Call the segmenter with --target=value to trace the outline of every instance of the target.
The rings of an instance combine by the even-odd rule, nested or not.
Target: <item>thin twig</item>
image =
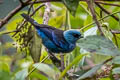
[[[40,3],[43,2],[41,3],[48,2],[61,2],[63,0],[47,0],[49,1],[45,0],[39,0],[34,3]],[[98,2],[103,1],[107,1],[111,2],[116,1],[117,2],[118,1],[119,3],[120,0],[94,0],[94,2],[96,2],[100,1]],[[33,1],[29,2],[31,5],[32,2]],[[79,0],[82,1],[86,1],[84,0]]]
[[[39,64],[31,70],[28,74],[27,77],[34,71],[35,71],[38,66],[39,68]],[[40,63],[42,63],[51,56],[47,55]]]
[[[18,6],[12,11],[3,19],[0,21],[0,28],[2,28],[13,16],[23,8],[23,7],[24,6],[20,5]]]
[[[118,48],[119,47],[118,44],[117,38],[115,34],[113,33],[112,33],[114,37],[116,46]]]
[[[22,0],[19,0],[22,2],[23,2],[23,3],[19,5],[13,10],[5,17],[0,21],[0,28],[2,28],[12,17],[22,9],[27,6],[33,3],[36,3],[34,4],[38,3],[51,2],[61,2],[63,0],[42,0],[34,2],[35,1],[27,0],[24,2]],[[120,1],[118,0],[94,0],[95,2],[100,1],[111,1],[109,2],[114,1]],[[84,0],[79,0],[82,1],[86,1]]]
[[[95,3],[100,9],[109,15],[110,14],[112,14],[100,5],[101,4],[96,3]],[[112,16],[115,20],[119,21],[119,18],[115,17],[117,16],[111,15],[111,18]]]
[[[97,3],[105,5],[113,6],[120,7],[120,5],[118,4],[109,3],[98,1],[95,2]]]
[[[48,2],[46,3],[45,4],[46,8],[45,9],[43,20],[43,24],[48,24],[50,11],[50,6],[51,6],[49,2]]]
[[[24,20],[17,30],[10,31],[1,33],[0,35],[8,34],[16,32],[15,33],[12,37],[14,37],[20,30],[24,24],[25,24],[26,20]],[[32,16],[42,7],[46,5],[42,4],[34,10],[35,11],[31,13],[30,16]]]
[[[117,12],[114,12],[108,15],[103,17],[103,18],[98,19],[98,21],[100,21],[104,19],[109,17],[110,16],[115,14],[120,13],[120,11],[115,11]],[[82,30],[96,23],[94,22],[93,22],[89,24],[80,29],[81,30]],[[116,32],[116,34],[117,34],[117,33]]]
[[[52,2],[61,2],[61,0],[40,0],[36,1],[35,2],[33,1],[32,1],[27,4],[32,4],[34,2],[35,4],[39,3]]]
[[[41,4],[40,6],[35,9],[36,10],[29,15],[32,16],[40,9],[40,8],[44,6],[44,4]],[[19,30],[23,27],[22,26],[28,21],[24,20],[17,30]],[[17,32],[11,37],[13,37],[19,32]]]
[[[112,33],[116,34],[120,34],[120,31],[118,30],[111,30]]]
[[[112,57],[108,59],[103,62],[103,64],[105,64],[113,59],[113,57]]]
[[[119,48],[118,41],[116,36],[116,32],[120,34],[120,31],[111,30],[109,31],[113,34],[115,41],[116,47]]]
[[[29,15],[34,3],[35,3],[36,0],[34,0],[32,4],[31,4],[29,9],[28,10],[28,15]]]
[[[0,23],[0,28],[2,28],[14,15],[26,6],[27,6],[26,2],[27,3],[30,1],[28,0],[25,2],[23,3],[25,4],[21,4],[19,5],[14,9],[5,17],[3,17],[5,18],[1,20]]]
[[[25,3],[21,0],[18,1],[22,4],[23,4]]]
[[[34,3],[34,1],[28,0],[24,1],[26,2],[22,2],[24,3],[19,5],[14,9],[5,17],[0,21],[0,28],[2,28],[12,17],[22,9],[27,6],[33,3]],[[39,3],[48,2],[53,2],[58,0],[41,0],[43,1],[39,1]]]
[[[42,4],[34,10],[35,11],[31,13],[30,16],[32,16],[42,7],[46,5],[44,4]]]
[[[0,33],[0,35],[8,34],[16,32],[20,32],[18,30],[15,30],[11,31]]]
[[[65,68],[64,63],[64,54],[62,53],[60,54],[61,60],[61,70],[62,72]]]
[[[97,20],[100,21],[104,19],[107,18],[112,15],[119,13],[120,13],[120,11],[115,11],[117,12],[114,12],[108,15],[103,17],[103,18]],[[34,9],[36,10],[29,15],[32,16],[36,13],[34,12],[37,12],[41,7],[45,6],[45,4],[41,4],[38,8]],[[80,29],[81,30],[82,30],[96,23],[94,22],[93,22],[89,24]],[[112,30],[111,32],[116,34],[120,34],[120,31],[116,30]],[[3,34],[7,34],[15,32],[18,32],[14,30],[15,31],[11,31],[3,33]]]
[[[99,23],[97,19],[93,5],[91,1],[92,0],[86,0],[87,3],[93,17],[93,19],[95,22],[102,36],[103,35],[102,28],[101,30],[101,25]]]

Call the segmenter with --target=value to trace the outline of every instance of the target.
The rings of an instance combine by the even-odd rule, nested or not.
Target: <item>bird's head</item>
[[[72,30],[68,30],[64,31],[63,35],[64,35],[65,40],[70,43],[76,43],[77,40],[81,38],[83,38],[83,37],[80,32],[81,31],[70,29]]]

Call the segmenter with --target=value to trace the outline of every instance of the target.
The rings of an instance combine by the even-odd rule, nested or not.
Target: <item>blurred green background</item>
[[[25,80],[25,77],[29,74],[28,80],[57,80],[59,75],[61,74],[59,68],[55,66],[49,58],[42,63],[37,67],[37,62],[35,65],[32,59],[30,54],[35,54],[40,53],[40,48],[42,49],[41,52],[40,61],[42,61],[47,55],[45,48],[40,46],[41,43],[39,37],[37,36],[33,27],[31,29],[32,32],[29,32],[30,26],[26,27],[24,26],[21,30],[16,36],[12,37],[14,33],[6,34],[3,35],[4,32],[16,30],[16,28],[21,23],[23,19],[20,14],[22,13],[26,13],[29,8],[29,6],[27,6],[19,12],[1,29],[0,30],[0,80]],[[78,5],[77,12],[76,10],[75,16],[72,15],[63,3],[58,2],[54,2],[50,3],[51,5],[51,12],[50,12],[48,25],[50,25],[63,30],[68,29],[79,29],[85,37],[89,35],[99,35],[99,32],[96,25],[95,24],[87,27],[86,26],[93,22],[92,16],[88,8],[86,3],[81,1]],[[79,69],[84,66],[89,65],[85,58],[87,57],[87,59],[91,61],[94,65],[100,63],[111,57],[108,54],[108,56],[96,54],[89,54],[86,56],[82,56],[83,54],[88,53],[77,46],[75,50],[69,54],[66,54],[64,58],[65,66],[66,67],[74,60],[75,60],[77,56],[81,55],[80,61],[77,62],[77,64],[73,65],[71,70],[73,70],[72,73],[75,73],[80,76],[84,73],[88,71],[89,70],[85,70]],[[112,30],[120,30],[120,22],[115,20],[115,19],[110,16],[108,16],[108,17],[100,21],[99,21],[102,26],[105,36],[105,37],[110,39],[114,44],[116,46],[120,49],[120,34],[115,34],[115,36],[109,31]],[[18,0],[2,0],[2,2],[0,5],[0,20],[4,18],[5,16],[9,14],[9,12],[15,8],[20,4]],[[37,11],[33,17],[36,21],[40,23],[40,24],[43,23],[43,17],[45,9],[43,6],[42,8]],[[112,13],[115,12],[120,11],[120,7],[106,5],[102,5],[104,8]],[[95,4],[94,6],[97,16],[97,18],[100,19],[103,17],[109,15],[100,10]],[[30,37],[31,34],[35,37],[32,39],[33,43],[31,42],[28,44],[32,44],[32,48],[31,48],[27,45],[28,46],[23,46],[25,41]],[[33,7],[33,11],[31,9],[31,14],[34,10],[36,8],[43,3],[38,3],[40,4],[35,4]],[[29,73],[32,69],[34,67],[39,70]],[[102,80],[111,80],[109,76],[105,79],[99,79]],[[120,13],[117,13],[116,15],[120,20]],[[110,2],[116,4],[120,4],[120,2]],[[28,37],[20,37],[20,35],[24,35],[24,34]],[[70,78],[66,76],[65,80],[70,80]],[[59,58],[60,58],[60,55],[55,55]],[[75,80],[77,79],[72,79]]]

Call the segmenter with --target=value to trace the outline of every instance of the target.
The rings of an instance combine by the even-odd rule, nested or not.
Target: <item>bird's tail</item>
[[[38,25],[39,27],[39,24],[33,19],[29,16],[26,14],[24,13],[20,15],[24,18],[34,26],[37,28]]]

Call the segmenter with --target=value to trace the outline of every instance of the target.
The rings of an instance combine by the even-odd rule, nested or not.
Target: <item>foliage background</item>
[[[95,13],[97,17],[97,20],[101,19],[99,22],[100,25],[105,37],[104,39],[99,36],[101,32],[98,29],[97,25],[96,24],[88,25],[94,22],[93,14],[90,10],[87,3],[84,1],[76,1],[78,0],[71,2],[72,1],[63,0],[64,4],[61,2],[51,2],[49,18],[48,25],[50,25],[63,30],[68,29],[79,29],[82,33],[84,35],[85,39],[78,41],[78,45],[74,51],[64,56],[65,70],[61,72],[59,68],[60,66],[53,64],[53,63],[50,58],[45,57],[48,55],[44,47],[40,45],[41,41],[39,37],[37,36],[35,31],[33,27],[32,28],[30,24],[27,23],[22,26],[21,31],[16,33],[16,31],[21,24],[23,19],[20,14],[23,13],[27,13],[30,8],[31,4],[15,14],[9,22],[1,28],[0,37],[0,80],[53,80],[57,80],[61,78],[61,79],[70,80],[82,79],[89,80],[118,80],[120,77],[120,55],[119,57],[120,51],[119,52],[120,44],[120,21],[119,23],[120,15],[120,6],[120,2],[102,2],[107,3],[110,5],[101,4],[98,2],[106,10],[110,12],[111,13],[107,15],[104,10],[99,8],[94,2],[90,2],[95,10]],[[15,0],[4,0],[0,5],[0,21],[12,10],[20,4],[19,1]],[[45,9],[45,7],[41,7],[37,12],[36,11],[33,17],[35,20],[41,24],[43,21]],[[39,3],[33,5],[31,10],[30,13],[34,12],[35,9],[39,6],[43,4],[44,3]],[[118,18],[113,17],[112,18],[110,14],[113,14]],[[60,55],[56,54],[57,58],[60,59]],[[98,47],[100,47],[102,51],[98,51]],[[31,37],[32,37],[28,45],[27,43]],[[107,16],[107,18],[102,19],[104,18],[102,17]],[[113,4],[118,4],[114,7]],[[91,39],[91,38],[86,36],[91,36],[92,40]],[[35,63],[33,62],[37,62],[40,61],[39,63]],[[106,39],[110,39],[107,42]],[[96,36],[92,36],[93,35],[97,35],[97,38]],[[40,53],[40,57],[39,59],[39,55]]]

